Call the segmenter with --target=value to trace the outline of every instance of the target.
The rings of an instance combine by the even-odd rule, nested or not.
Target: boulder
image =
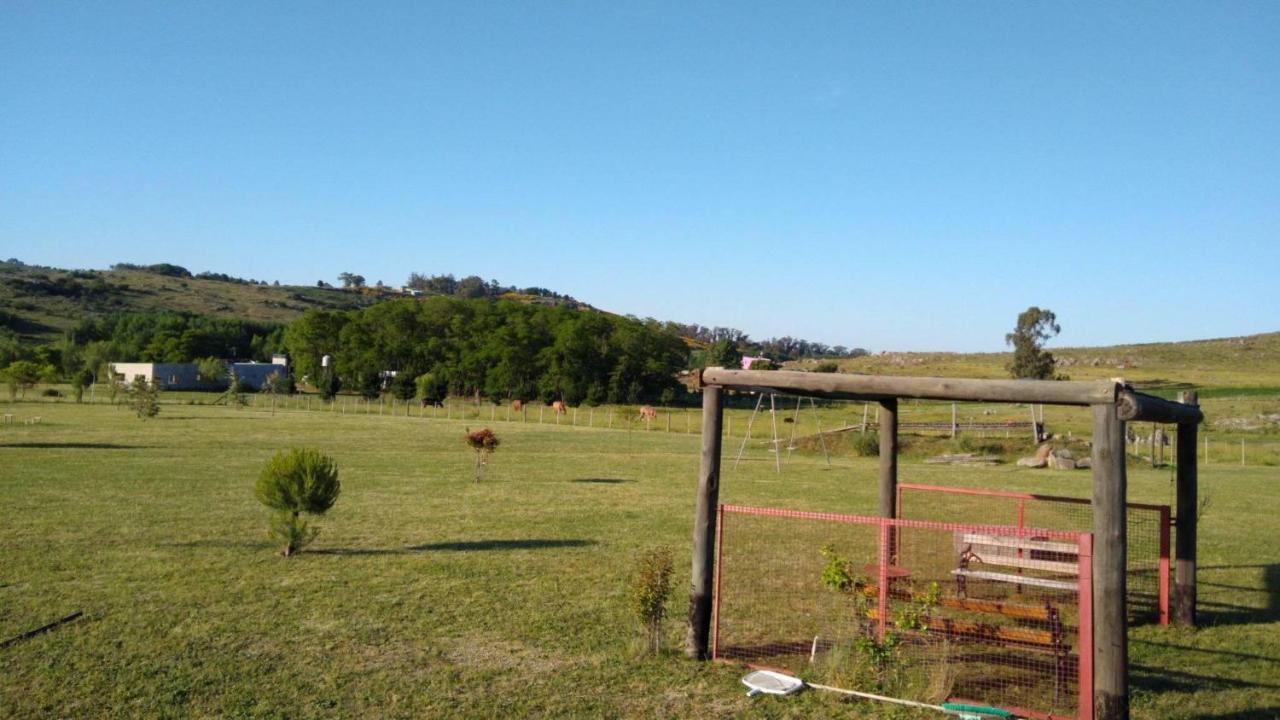
[[[1054,470],[1071,470],[1076,468],[1076,463],[1072,458],[1059,456],[1055,454],[1050,456],[1047,465]]]
[[[1046,466],[1048,462],[1047,458],[1035,457],[1020,458],[1016,463],[1018,467],[1041,468]]]

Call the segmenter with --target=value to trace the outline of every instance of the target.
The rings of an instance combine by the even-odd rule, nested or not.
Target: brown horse
[[[567,410],[565,403],[559,400],[552,402],[551,409],[557,414],[565,414]]]
[[[519,413],[523,410],[523,403],[521,399],[516,399],[511,402],[511,408],[514,412]]]
[[[648,405],[640,406],[639,413],[640,419],[648,422],[656,419],[657,415],[657,409]]]

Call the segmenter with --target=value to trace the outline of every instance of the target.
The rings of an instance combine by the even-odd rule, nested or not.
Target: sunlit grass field
[[[143,422],[121,407],[26,402],[3,406],[16,422],[0,426],[0,641],[80,609],[84,618],[0,650],[0,717],[694,717],[888,717],[887,708],[810,692],[792,698],[745,698],[740,668],[687,661],[680,655],[698,455],[697,410],[686,433],[682,413],[646,426],[617,414],[612,431],[577,420],[506,422],[502,408],[464,419],[366,406],[364,412],[270,411],[263,397],[247,409],[182,404],[182,395],[170,393],[159,417]],[[1202,495],[1209,498],[1200,537],[1201,630],[1137,627],[1130,637],[1135,718],[1273,718],[1280,712],[1280,543],[1276,541],[1280,467],[1223,463],[1201,468]],[[839,446],[828,465],[818,450],[796,450],[779,475],[765,446],[751,442],[737,470],[732,460],[750,410],[733,410],[735,439],[726,440],[721,501],[862,514],[874,512],[876,463]],[[266,516],[250,492],[258,469],[278,448],[312,445],[333,455],[341,467],[342,494],[309,551],[285,560],[265,535]],[[639,658],[640,629],[627,613],[626,585],[635,553],[658,544],[673,547],[678,564],[664,656]],[[921,456],[908,456],[899,468],[903,480],[1088,496],[1089,473],[925,465]],[[1130,471],[1130,500],[1169,503],[1171,471],[1137,464]],[[478,484],[462,433],[485,424],[503,440]],[[824,409],[824,428],[861,416],[861,408]]]

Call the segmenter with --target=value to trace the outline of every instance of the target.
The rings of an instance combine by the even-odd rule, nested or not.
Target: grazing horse
[[[514,412],[518,413],[522,412],[523,408],[523,403],[521,399],[516,399],[511,402],[511,408]]]
[[[567,410],[564,402],[559,400],[552,402],[551,409],[557,414],[565,414]]]
[[[657,414],[656,408],[648,405],[645,405],[640,407],[639,411],[640,419],[648,422],[654,420],[656,420]]]

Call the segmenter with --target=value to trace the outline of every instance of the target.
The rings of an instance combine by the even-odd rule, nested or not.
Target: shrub
[[[476,452],[475,481],[480,482],[483,468],[487,463],[488,458],[500,444],[499,438],[487,427],[476,431],[467,433],[464,437],[464,442]]]
[[[294,448],[288,451],[280,451],[263,467],[255,486],[255,497],[274,512],[269,525],[269,535],[286,543],[282,553],[287,557],[299,551],[313,540],[318,531],[301,518],[301,514],[322,515],[332,507],[340,493],[341,487],[338,477],[338,469],[333,459],[317,450],[306,448]]]
[[[58,398],[63,397],[63,393],[55,388],[47,388],[41,392],[43,397],[49,397]]]
[[[666,615],[666,604],[672,588],[673,560],[671,548],[658,547],[642,554],[637,558],[635,571],[630,586],[629,598],[632,611],[644,630],[647,642],[646,648],[649,653],[656,653],[660,651],[662,622]]]
[[[853,439],[853,450],[856,455],[863,457],[875,457],[879,455],[880,447],[880,441],[878,432],[858,433]]]
[[[129,401],[137,416],[142,419],[154,417],[160,413],[159,398],[160,389],[156,382],[149,382],[144,378],[138,375],[129,386]]]
[[[812,372],[821,373],[834,373],[838,372],[839,368],[838,364],[833,361],[825,361],[816,364],[812,369]]]

